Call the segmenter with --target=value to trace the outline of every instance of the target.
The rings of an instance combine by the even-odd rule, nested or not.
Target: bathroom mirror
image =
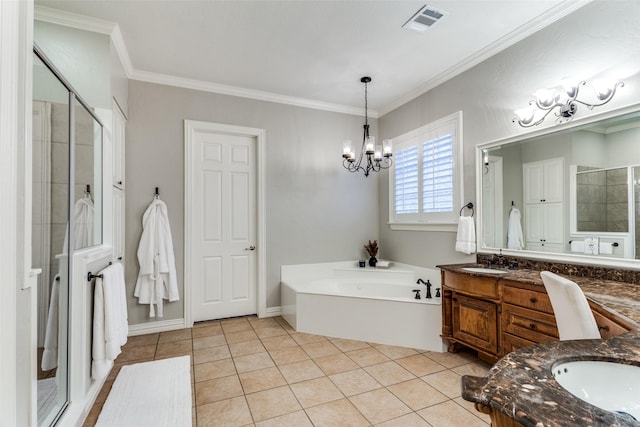
[[[500,249],[534,253],[549,253],[632,260],[640,259],[640,236],[636,236],[636,230],[640,231],[640,166],[640,112],[627,109],[619,115],[611,112],[601,115],[601,119],[578,122],[547,131],[542,131],[477,146],[477,187],[480,216],[478,227],[479,250],[490,252]],[[510,215],[516,208],[520,215],[520,225],[523,235],[522,245],[514,244],[508,237],[518,234],[510,229]],[[595,242],[597,246],[591,253],[584,243]]]

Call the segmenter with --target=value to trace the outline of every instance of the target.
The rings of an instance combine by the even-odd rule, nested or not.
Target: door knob
[[[244,249],[244,250],[249,251],[253,251],[257,248],[253,245],[249,246],[251,247],[245,248]]]

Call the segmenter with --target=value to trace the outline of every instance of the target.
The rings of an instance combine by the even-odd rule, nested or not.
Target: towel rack
[[[618,242],[614,242],[610,244],[614,247],[618,247],[619,245],[619,243]],[[574,240],[569,240],[569,244],[571,244],[573,241]],[[605,242],[600,242],[603,243]]]
[[[471,202],[469,202],[460,209],[460,214],[458,215],[462,216],[463,211],[466,207],[467,208],[472,210],[472,212],[471,216],[473,217],[475,212],[473,203]]]
[[[101,274],[95,275],[91,273],[93,272],[88,272],[87,277],[87,279],[89,282],[95,278],[103,278],[103,274]]]

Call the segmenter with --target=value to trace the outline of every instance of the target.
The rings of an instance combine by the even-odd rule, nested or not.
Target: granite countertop
[[[640,421],[634,421],[629,417],[604,410],[580,400],[562,388],[554,378],[552,372],[554,365],[565,362],[579,360],[589,360],[612,361],[640,366],[640,331],[635,330],[604,340],[586,340],[551,342],[525,347],[508,354],[494,365],[485,377],[462,376],[462,397],[466,400],[484,405],[505,414],[527,427],[582,426],[640,426]]]
[[[602,306],[626,317],[635,323],[640,324],[640,286],[630,283],[604,279],[565,275],[564,276],[578,284],[589,299]],[[442,270],[476,276],[489,277],[502,280],[510,280],[537,286],[544,287],[539,271],[525,268],[508,269],[504,268],[498,269],[507,273],[499,274],[472,272],[463,269],[470,267],[487,267],[481,264],[452,264],[436,266]]]

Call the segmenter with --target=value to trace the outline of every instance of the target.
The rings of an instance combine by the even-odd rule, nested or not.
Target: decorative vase
[[[377,259],[373,256],[369,258],[369,264],[371,267],[375,267],[377,263]]]

